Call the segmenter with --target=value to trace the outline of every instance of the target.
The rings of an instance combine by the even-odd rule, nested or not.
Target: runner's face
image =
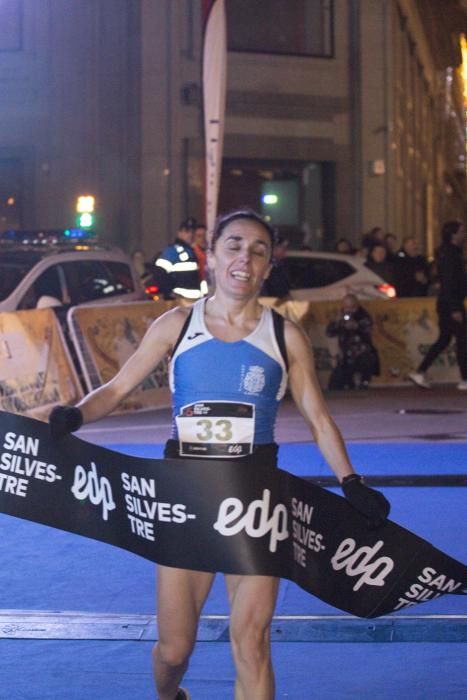
[[[227,225],[216,242],[214,250],[209,256],[209,266],[215,272],[216,286],[237,298],[249,298],[257,295],[264,280],[269,274],[271,267],[271,242],[267,231],[259,224],[253,221],[238,218]]]

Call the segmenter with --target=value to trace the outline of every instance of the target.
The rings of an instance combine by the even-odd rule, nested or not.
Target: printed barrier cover
[[[371,379],[374,385],[399,385],[405,382],[409,373],[415,370],[427,353],[430,346],[438,338],[438,323],[435,298],[405,298],[388,301],[380,300],[364,300],[360,302],[373,319],[373,342],[379,354],[381,369],[380,375]],[[262,298],[262,302],[270,304],[280,313],[301,325],[309,337],[313,347],[317,374],[321,386],[326,388],[332,370],[335,366],[338,350],[337,339],[326,337],[326,329],[329,323],[337,318],[342,301],[323,301],[310,303],[303,301],[282,301]],[[430,380],[434,382],[458,382],[460,378],[456,360],[455,346],[453,342],[449,348],[438,357],[429,371]]]
[[[374,531],[367,530],[366,522],[345,499],[279,469],[233,460],[172,459],[166,460],[129,457],[69,436],[58,442],[50,441],[48,424],[4,412],[0,414],[0,512],[44,524],[115,545],[163,565],[215,572],[268,575],[290,579],[331,605],[361,617],[375,617],[450,593],[466,593],[467,567],[392,521]]]
[[[164,312],[176,306],[176,302],[147,302],[142,302],[108,305],[79,306],[71,308],[68,314],[68,326],[88,389],[90,391],[109,381],[136,350],[150,324]],[[166,406],[170,406],[170,396],[168,386],[167,360],[163,360],[145,380],[119,407],[118,412]]]
[[[60,328],[52,310],[45,309],[0,314],[0,409],[41,418],[47,415],[54,404],[75,404],[83,395]],[[159,301],[72,307],[68,312],[68,327],[87,390],[91,391],[112,378],[136,349],[147,329],[154,319],[178,303]],[[371,315],[374,322],[373,339],[381,360],[381,375],[372,379],[374,385],[397,385],[406,381],[407,374],[418,365],[437,335],[437,317],[433,297],[390,301],[366,300],[361,303]],[[322,387],[326,387],[337,357],[337,340],[326,336],[326,326],[338,313],[340,301],[310,303],[263,298],[262,303],[272,305],[278,312],[302,325],[310,338],[314,352],[317,375]],[[169,406],[168,361],[164,360],[119,407],[118,412]],[[428,373],[433,382],[456,382],[460,379],[453,344],[435,362]]]
[[[40,418],[45,417],[55,404],[74,404],[81,398],[82,392],[58,322],[52,309],[0,313],[0,409],[31,415]]]

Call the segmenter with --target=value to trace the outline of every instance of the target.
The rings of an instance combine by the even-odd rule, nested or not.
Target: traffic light
[[[77,197],[76,206],[76,210],[77,214],[76,221],[78,227],[84,229],[88,229],[93,227],[94,223],[95,197],[91,195],[82,195]]]

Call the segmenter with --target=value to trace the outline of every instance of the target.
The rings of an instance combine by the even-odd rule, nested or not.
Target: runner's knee
[[[244,626],[232,626],[230,632],[231,642],[233,655],[236,662],[249,667],[253,670],[256,668],[260,669],[269,658],[269,641],[270,637],[269,632],[269,628],[261,625],[247,624]]]
[[[158,656],[160,662],[167,666],[175,668],[185,665],[188,661],[194,648],[194,641],[186,639],[179,639],[177,640],[171,640],[166,642],[160,641],[154,646],[154,654]]]

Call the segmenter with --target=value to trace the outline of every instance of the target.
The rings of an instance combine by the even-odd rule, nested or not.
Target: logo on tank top
[[[265,385],[265,379],[264,368],[260,366],[255,365],[249,367],[243,379],[243,390],[247,393],[252,394],[256,394],[260,393],[263,389]]]

